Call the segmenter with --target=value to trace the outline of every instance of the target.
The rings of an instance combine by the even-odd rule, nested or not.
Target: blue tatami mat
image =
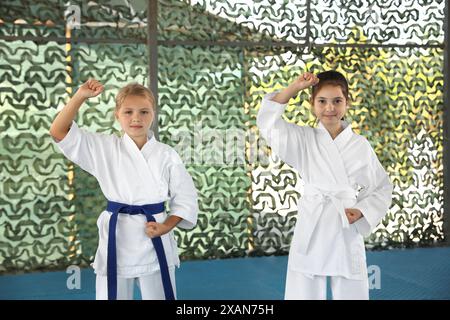
[[[259,300],[263,299],[276,300],[283,299],[284,285],[287,262],[287,256],[279,257],[266,257],[197,261],[184,261],[176,274],[178,299],[194,300],[245,299]],[[367,263],[374,270],[379,270],[379,288],[370,289],[370,298],[375,300],[418,299],[450,299],[450,248],[421,248],[417,249],[380,251],[367,252]],[[95,299],[95,275],[91,269],[81,269],[81,288],[69,290],[66,283],[70,275],[65,272],[55,272],[33,273],[18,275],[5,275],[0,277],[0,299]],[[135,298],[139,298],[138,289]]]

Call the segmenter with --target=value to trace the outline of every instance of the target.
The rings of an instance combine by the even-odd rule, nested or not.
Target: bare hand
[[[171,230],[171,228],[163,223],[154,222],[150,221],[152,222],[147,222],[146,225],[145,231],[147,235],[151,238],[153,238],[158,237],[167,233]]]
[[[103,85],[98,81],[94,79],[89,79],[89,80],[79,87],[79,88],[75,94],[85,99],[98,96],[104,89]]]
[[[346,209],[345,208],[345,212],[350,224],[352,224],[363,217],[363,216],[362,212],[358,209],[350,208]]]
[[[319,80],[315,74],[308,72],[306,72],[299,76],[292,84],[298,92],[299,91],[308,88],[308,87],[316,85],[319,81]]]
[[[306,72],[293,81],[289,86],[285,88],[281,91],[276,94],[272,99],[274,101],[281,104],[287,104],[291,98],[297,96],[298,92],[304,89],[317,84],[319,80],[316,75],[312,73]]]

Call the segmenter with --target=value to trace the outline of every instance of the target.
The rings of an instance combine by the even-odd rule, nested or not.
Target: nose
[[[327,104],[325,108],[326,111],[334,111],[335,107],[334,107],[333,103],[327,102]]]

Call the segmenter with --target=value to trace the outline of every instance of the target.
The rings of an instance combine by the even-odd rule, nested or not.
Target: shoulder
[[[88,141],[90,141],[98,147],[101,147],[102,150],[116,150],[116,147],[119,146],[121,138],[116,134],[114,133],[97,132],[85,131],[85,135],[88,139]]]
[[[120,141],[120,137],[117,134],[113,133],[95,132],[89,132],[93,137],[99,140],[107,142],[118,142]]]
[[[178,153],[174,148],[167,144],[163,143],[159,141],[155,141],[155,151],[159,153],[164,159],[170,163],[182,163],[181,159]]]
[[[308,125],[300,125],[294,122],[290,122],[286,121],[287,126],[293,130],[293,132],[297,132],[303,134],[315,134],[317,129],[318,131],[319,129],[312,127]]]
[[[55,142],[61,147],[68,145],[79,144],[79,143],[83,144],[96,145],[103,144],[107,145],[113,143],[117,140],[118,142],[119,138],[114,134],[110,134],[95,132],[86,129],[82,127],[79,127],[77,123],[73,121],[68,132],[65,137],[61,140]]]
[[[301,127],[303,131],[309,134],[313,134],[317,133],[322,132],[319,128],[315,127],[312,127],[308,125],[304,125],[306,126],[298,126]]]
[[[356,133],[354,133],[352,138],[355,150],[357,148],[359,152],[358,153],[362,155],[364,155],[368,157],[376,156],[374,149],[374,148],[369,140],[364,136],[360,134]]]
[[[175,150],[169,145],[164,143],[157,140],[155,140],[154,145],[154,147],[156,151],[164,153],[164,154],[169,153],[175,152]]]
[[[370,143],[366,137],[360,134],[353,132],[353,137],[352,137],[355,142],[365,147],[371,147]]]

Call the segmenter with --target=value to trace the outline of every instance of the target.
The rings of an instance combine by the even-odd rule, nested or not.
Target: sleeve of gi
[[[100,152],[101,148],[101,138],[99,134],[89,132],[79,128],[75,121],[73,121],[69,131],[61,141],[55,143],[64,155],[70,160],[81,167],[82,169],[95,176],[96,174],[96,153]]]
[[[390,207],[392,200],[392,194],[393,186],[388,175],[382,166],[370,144],[366,141],[370,150],[371,159],[370,160],[369,172],[371,176],[370,184],[363,189],[358,196],[358,201],[354,208],[359,209],[363,214],[365,216],[354,223],[359,233],[367,237],[381,221]]]
[[[282,117],[286,107],[286,104],[281,104],[271,100],[275,96],[277,92],[273,92],[264,96],[257,117],[257,125],[261,134],[276,155],[277,155],[286,163],[298,170],[301,168],[306,143],[304,127],[285,121]]]
[[[169,194],[170,198],[169,203],[170,210],[169,215],[175,215],[184,219],[177,225],[181,228],[186,229],[190,229],[194,228],[197,222],[198,210],[199,212],[198,203],[198,198],[196,189],[192,178],[185,167],[180,157],[176,151],[172,149],[170,156],[169,175]]]

